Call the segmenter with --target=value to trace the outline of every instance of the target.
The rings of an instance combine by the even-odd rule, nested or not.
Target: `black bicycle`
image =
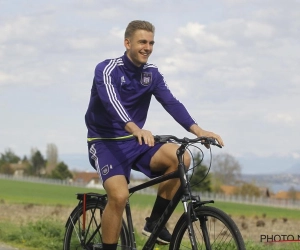
[[[195,144],[208,144],[220,147],[214,139],[203,137],[192,139],[186,138],[180,139],[174,136],[164,135],[160,136],[155,136],[155,141],[163,143],[170,142],[180,144],[176,153],[178,160],[178,170],[174,172],[155,178],[129,189],[130,196],[137,191],[144,189],[167,180],[179,177],[181,185],[156,225],[152,233],[143,246],[143,250],[150,250],[154,249],[158,235],[163,228],[174,211],[179,202],[182,201],[184,210],[173,231],[169,249],[174,250],[192,249],[195,250],[217,250],[221,249],[236,250],[245,250],[244,242],[241,234],[238,228],[232,219],[225,213],[219,209],[208,205],[214,200],[202,201],[199,196],[192,195],[190,182],[191,174],[184,169],[183,158],[184,152],[191,146],[195,147],[201,151],[203,160],[203,151]],[[68,218],[65,226],[66,228],[63,245],[63,250],[75,250],[79,249],[94,250],[98,250],[102,249],[102,241],[101,220],[103,211],[107,201],[107,195],[95,193],[81,193],[76,195],[79,202]],[[118,243],[118,249],[127,250],[137,250],[129,199],[128,200],[125,209],[125,215],[123,221]]]

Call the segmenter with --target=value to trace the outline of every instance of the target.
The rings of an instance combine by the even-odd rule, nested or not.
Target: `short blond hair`
[[[153,33],[153,34],[155,33],[155,29],[154,25],[147,21],[139,20],[134,20],[129,23],[125,31],[124,39],[125,38],[129,38],[133,35],[135,31],[140,30],[145,30]]]

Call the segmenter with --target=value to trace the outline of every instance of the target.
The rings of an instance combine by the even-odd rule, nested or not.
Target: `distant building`
[[[300,192],[295,190],[292,190],[288,191],[280,191],[276,193],[273,197],[273,198],[278,199],[286,200],[290,199],[295,200],[300,200]]]
[[[21,161],[17,163],[11,163],[10,166],[13,171],[13,175],[16,176],[23,176],[26,169],[28,165],[29,164],[23,163]]]
[[[236,190],[237,190],[237,186],[223,185],[220,187],[222,193],[224,193],[226,195],[231,195],[235,194]]]
[[[86,187],[95,188],[104,189],[101,181],[97,172],[74,172],[73,175],[73,182],[76,182],[86,186]],[[131,178],[130,182],[129,187],[132,187],[138,185],[147,181],[147,179],[139,179]]]
[[[77,172],[73,173],[73,182],[76,182],[86,186],[87,187],[93,188],[104,189],[101,181],[97,172]]]

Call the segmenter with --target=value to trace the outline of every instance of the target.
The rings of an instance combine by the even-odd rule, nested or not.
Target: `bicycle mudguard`
[[[214,200],[210,200],[206,201],[197,201],[193,202],[193,208],[195,209],[202,206],[206,204],[213,203],[214,203]]]

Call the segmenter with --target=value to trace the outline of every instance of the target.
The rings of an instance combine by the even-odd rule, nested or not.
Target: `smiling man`
[[[102,219],[103,250],[116,249],[121,225],[122,215],[129,195],[128,188],[131,169],[139,171],[152,178],[175,171],[178,163],[176,156],[177,145],[170,143],[163,144],[154,142],[153,134],[148,130],[143,129],[146,119],[152,95],[156,98],[170,115],[184,128],[198,137],[202,136],[213,137],[223,146],[223,142],[220,136],[211,132],[201,129],[192,118],[184,106],[171,93],[162,75],[158,70],[156,66],[147,62],[153,50],[155,27],[147,21],[136,20],[129,23],[126,29],[124,43],[126,51],[122,57],[105,60],[96,66],[89,104],[85,117],[86,125],[88,129],[88,143],[90,163],[98,172],[108,196],[108,202],[105,208]],[[149,236],[158,220],[178,188],[180,180],[174,179],[160,184],[154,206],[149,218],[146,218],[146,224],[142,233]],[[158,241],[166,244],[170,242],[171,235],[165,227],[160,233]],[[185,158],[185,166],[190,166],[190,158],[186,153]]]

